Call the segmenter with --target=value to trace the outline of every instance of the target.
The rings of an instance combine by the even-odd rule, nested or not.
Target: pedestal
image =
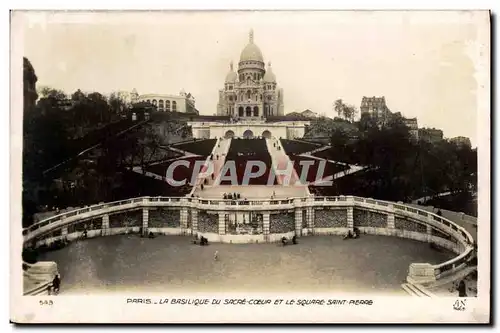
[[[436,281],[435,271],[433,266],[428,263],[411,263],[409,269],[409,273],[407,277],[407,282],[415,284],[427,283]]]

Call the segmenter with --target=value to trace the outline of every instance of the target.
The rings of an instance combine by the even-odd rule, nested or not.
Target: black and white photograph
[[[261,322],[310,322],[316,315],[322,323],[390,321],[487,323],[490,317],[490,12],[482,11],[15,11],[11,11],[11,290],[11,320],[21,323],[94,322],[207,322]]]

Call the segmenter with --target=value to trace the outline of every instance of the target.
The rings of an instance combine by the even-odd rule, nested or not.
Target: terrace
[[[268,185],[269,176],[272,169],[272,161],[266,145],[265,139],[233,139],[231,143],[228,153],[226,157],[226,163],[232,160],[235,164],[238,184],[242,184],[245,173],[246,166],[249,161],[261,161],[265,163],[266,167],[264,174],[262,176],[250,179],[248,185]],[[232,185],[230,180],[224,180],[219,184],[224,185]],[[255,167],[251,170],[255,172],[257,167]],[[221,176],[229,176],[228,171],[225,175]],[[273,184],[277,184],[276,180],[275,178]]]
[[[172,147],[181,150],[186,151],[193,154],[200,155],[205,157],[211,154],[215,144],[217,140],[215,139],[207,139],[203,140],[198,140],[192,141],[185,143],[180,143],[172,145]]]
[[[339,156],[339,154],[335,154],[333,149],[329,147],[329,149],[319,151],[312,153],[312,156],[329,160],[352,164],[356,164],[360,163],[359,158],[360,157],[356,158],[356,154],[346,154],[342,156]]]
[[[304,154],[304,153],[312,151],[321,147],[321,144],[313,143],[309,143],[302,141],[295,140],[281,139],[281,143],[283,147],[283,148],[288,155],[293,155]]]
[[[316,181],[318,176],[322,179],[340,172],[347,170],[350,167],[344,165],[331,162],[325,160],[321,160],[303,156],[295,155],[291,155],[289,156],[293,163],[298,176],[303,178],[302,173],[305,166],[299,163],[307,162],[313,164],[309,166],[308,171],[303,180],[307,182],[312,182]],[[320,166],[322,169],[322,164],[324,164],[324,170],[320,175]]]
[[[146,171],[157,175],[161,177],[166,177],[167,171],[170,166],[174,163],[178,163],[181,161],[187,161],[189,164],[189,166],[179,165],[173,169],[173,174],[172,176],[173,180],[178,181],[186,180],[187,184],[190,182],[193,174],[199,172],[199,170],[194,170],[197,162],[200,168],[202,164],[206,159],[206,158],[202,156],[192,156],[190,157],[180,158],[157,164],[146,167]]]
[[[129,198],[143,195],[160,196],[184,196],[190,192],[191,186],[188,184],[178,187],[172,186],[165,181],[157,179],[138,173],[132,171],[124,172],[122,181],[123,185],[118,188],[114,189],[112,200],[123,200]]]

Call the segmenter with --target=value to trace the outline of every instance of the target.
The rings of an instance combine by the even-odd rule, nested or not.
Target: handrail
[[[134,203],[143,203],[145,199],[149,202],[183,202],[181,201],[191,202],[195,200],[202,204],[208,204],[217,205],[221,203],[226,203],[232,205],[253,205],[253,202],[257,202],[260,205],[265,202],[271,205],[278,201],[279,204],[292,203],[296,200],[303,202],[310,198],[315,202],[350,201],[348,199],[352,198],[354,202],[359,202],[378,205],[385,207],[392,205],[395,209],[407,211],[416,214],[424,216],[431,216],[436,221],[462,232],[467,236],[468,240],[472,243],[474,238],[462,227],[447,219],[430,212],[402,204],[398,204],[388,201],[352,196],[334,196],[312,197],[290,197],[286,199],[254,199],[250,200],[238,199],[239,200],[227,199],[197,198],[175,197],[167,197],[159,196],[155,197],[145,196],[140,197],[93,205],[62,213],[48,218],[38,222],[28,227],[23,229],[23,231],[32,231],[44,226],[53,221],[57,221],[66,217],[70,217],[84,213],[110,207],[114,207],[120,205]]]
[[[400,202],[396,203],[382,200],[352,196],[296,197],[292,197],[285,199],[261,199],[243,200],[198,198],[182,197],[153,197],[145,196],[106,203],[102,203],[77,209],[59,214],[43,220],[28,227],[23,229],[23,235],[27,235],[32,232],[40,228],[45,227],[54,222],[59,222],[63,219],[90,212],[105,210],[97,215],[105,214],[108,208],[134,204],[139,204],[139,206],[150,206],[149,203],[166,202],[179,203],[182,207],[213,206],[223,206],[227,205],[228,207],[253,205],[258,206],[266,205],[270,209],[280,209],[275,206],[292,205],[295,207],[313,207],[322,206],[322,203],[328,203],[337,202],[344,206],[351,204],[354,207],[359,204],[365,204],[373,206],[379,206],[383,211],[396,213],[405,212],[412,214],[417,219],[424,219],[427,224],[437,227],[455,239],[462,243],[465,249],[460,255],[445,262],[432,266],[438,270],[461,262],[466,258],[474,251],[473,245],[474,239],[465,229],[452,221],[445,218],[424,210],[406,205]],[[47,234],[52,230],[46,230]],[[63,227],[59,224],[57,228]]]

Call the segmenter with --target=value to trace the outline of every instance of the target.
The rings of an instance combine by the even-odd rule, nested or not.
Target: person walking
[[[61,280],[60,279],[59,274],[56,274],[52,282],[52,291],[57,295],[59,293]]]
[[[461,280],[458,285],[457,289],[459,294],[458,296],[461,297],[467,297],[467,291],[466,284],[464,280]]]

